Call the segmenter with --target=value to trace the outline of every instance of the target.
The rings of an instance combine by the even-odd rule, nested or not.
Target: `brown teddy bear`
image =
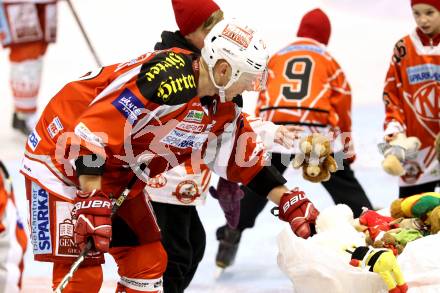
[[[402,176],[405,174],[405,170],[403,166],[403,162],[407,160],[415,157],[421,145],[420,140],[416,137],[408,137],[403,133],[399,133],[394,140],[388,143],[381,143],[378,145],[380,152],[384,155],[384,159],[382,163],[383,169],[389,174],[395,176]]]
[[[303,170],[303,175],[304,179],[316,183],[330,180],[330,173],[337,171],[337,164],[335,160],[331,155],[332,151],[329,139],[323,135],[318,133],[313,133],[300,140],[299,145],[300,153],[296,154],[292,164],[294,168],[298,169],[302,166]]]

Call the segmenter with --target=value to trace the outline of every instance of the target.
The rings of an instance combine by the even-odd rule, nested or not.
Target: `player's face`
[[[414,18],[418,27],[422,30],[423,33],[429,36],[433,36],[440,33],[440,12],[434,7],[430,5],[426,4],[417,4],[412,7],[413,13]]]
[[[208,31],[201,26],[198,29],[184,37],[189,41],[189,42],[199,49],[202,49],[204,45],[204,40],[209,31]]]
[[[245,72],[241,74],[239,79],[230,86],[225,92],[226,96],[226,100],[229,101],[239,94],[241,94],[245,91],[260,91],[265,89],[267,78],[267,69],[261,73],[257,74],[247,73]]]

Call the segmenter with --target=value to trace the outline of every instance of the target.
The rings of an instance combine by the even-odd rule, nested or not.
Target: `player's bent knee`
[[[157,292],[162,286],[162,276],[166,269],[167,259],[167,255],[160,241],[155,242],[133,247],[123,247],[111,248],[110,252],[119,266],[118,272],[121,277],[118,285],[121,290],[125,288],[127,291],[116,291],[119,292],[141,292],[147,290],[146,292]]]

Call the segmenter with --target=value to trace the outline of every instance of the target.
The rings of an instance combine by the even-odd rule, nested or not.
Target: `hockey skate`
[[[234,263],[235,258],[238,248],[241,236],[241,231],[232,229],[227,226],[222,226],[216,231],[217,240],[219,240],[219,246],[216,257],[216,265],[223,270],[230,266]]]
[[[30,134],[31,130],[28,126],[26,121],[26,117],[20,113],[14,112],[13,117],[12,125],[13,129],[14,129],[27,136]]]

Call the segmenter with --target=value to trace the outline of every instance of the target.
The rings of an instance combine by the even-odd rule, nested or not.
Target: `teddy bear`
[[[389,293],[406,293],[408,290],[408,286],[406,283],[398,263],[395,255],[390,250],[386,249],[371,248],[366,246],[359,246],[354,249],[354,251],[347,251],[351,253],[350,265],[370,270],[380,275],[380,276],[386,284],[389,291]]]
[[[424,193],[418,194],[401,199],[397,199],[392,202],[390,210],[392,217],[397,218],[403,217],[406,218],[411,218],[415,217],[421,219],[425,224],[429,226],[432,234],[438,233],[440,229],[440,208],[440,193],[432,192],[426,192]]]
[[[332,151],[329,139],[323,135],[318,133],[313,133],[300,140],[299,145],[300,152],[296,154],[292,164],[295,169],[298,169],[302,167],[303,173],[303,178],[309,181],[316,183],[330,180],[331,173],[336,172],[337,168],[337,164],[335,160],[331,155]]]
[[[395,176],[402,176],[405,174],[405,170],[403,164],[406,160],[414,158],[416,156],[421,144],[420,140],[416,137],[408,137],[403,133],[399,133],[394,140],[388,143],[381,143],[378,145],[380,152],[384,155],[384,159],[382,162],[382,166],[385,171],[389,174]]]
[[[403,162],[407,160],[415,158],[417,152],[420,148],[421,144],[420,140],[416,136],[408,137],[403,133],[399,133],[394,140],[388,143],[380,143],[379,148],[381,152],[385,158],[382,164],[384,170],[391,175],[397,176],[401,176],[405,174],[405,171],[403,166]]]

